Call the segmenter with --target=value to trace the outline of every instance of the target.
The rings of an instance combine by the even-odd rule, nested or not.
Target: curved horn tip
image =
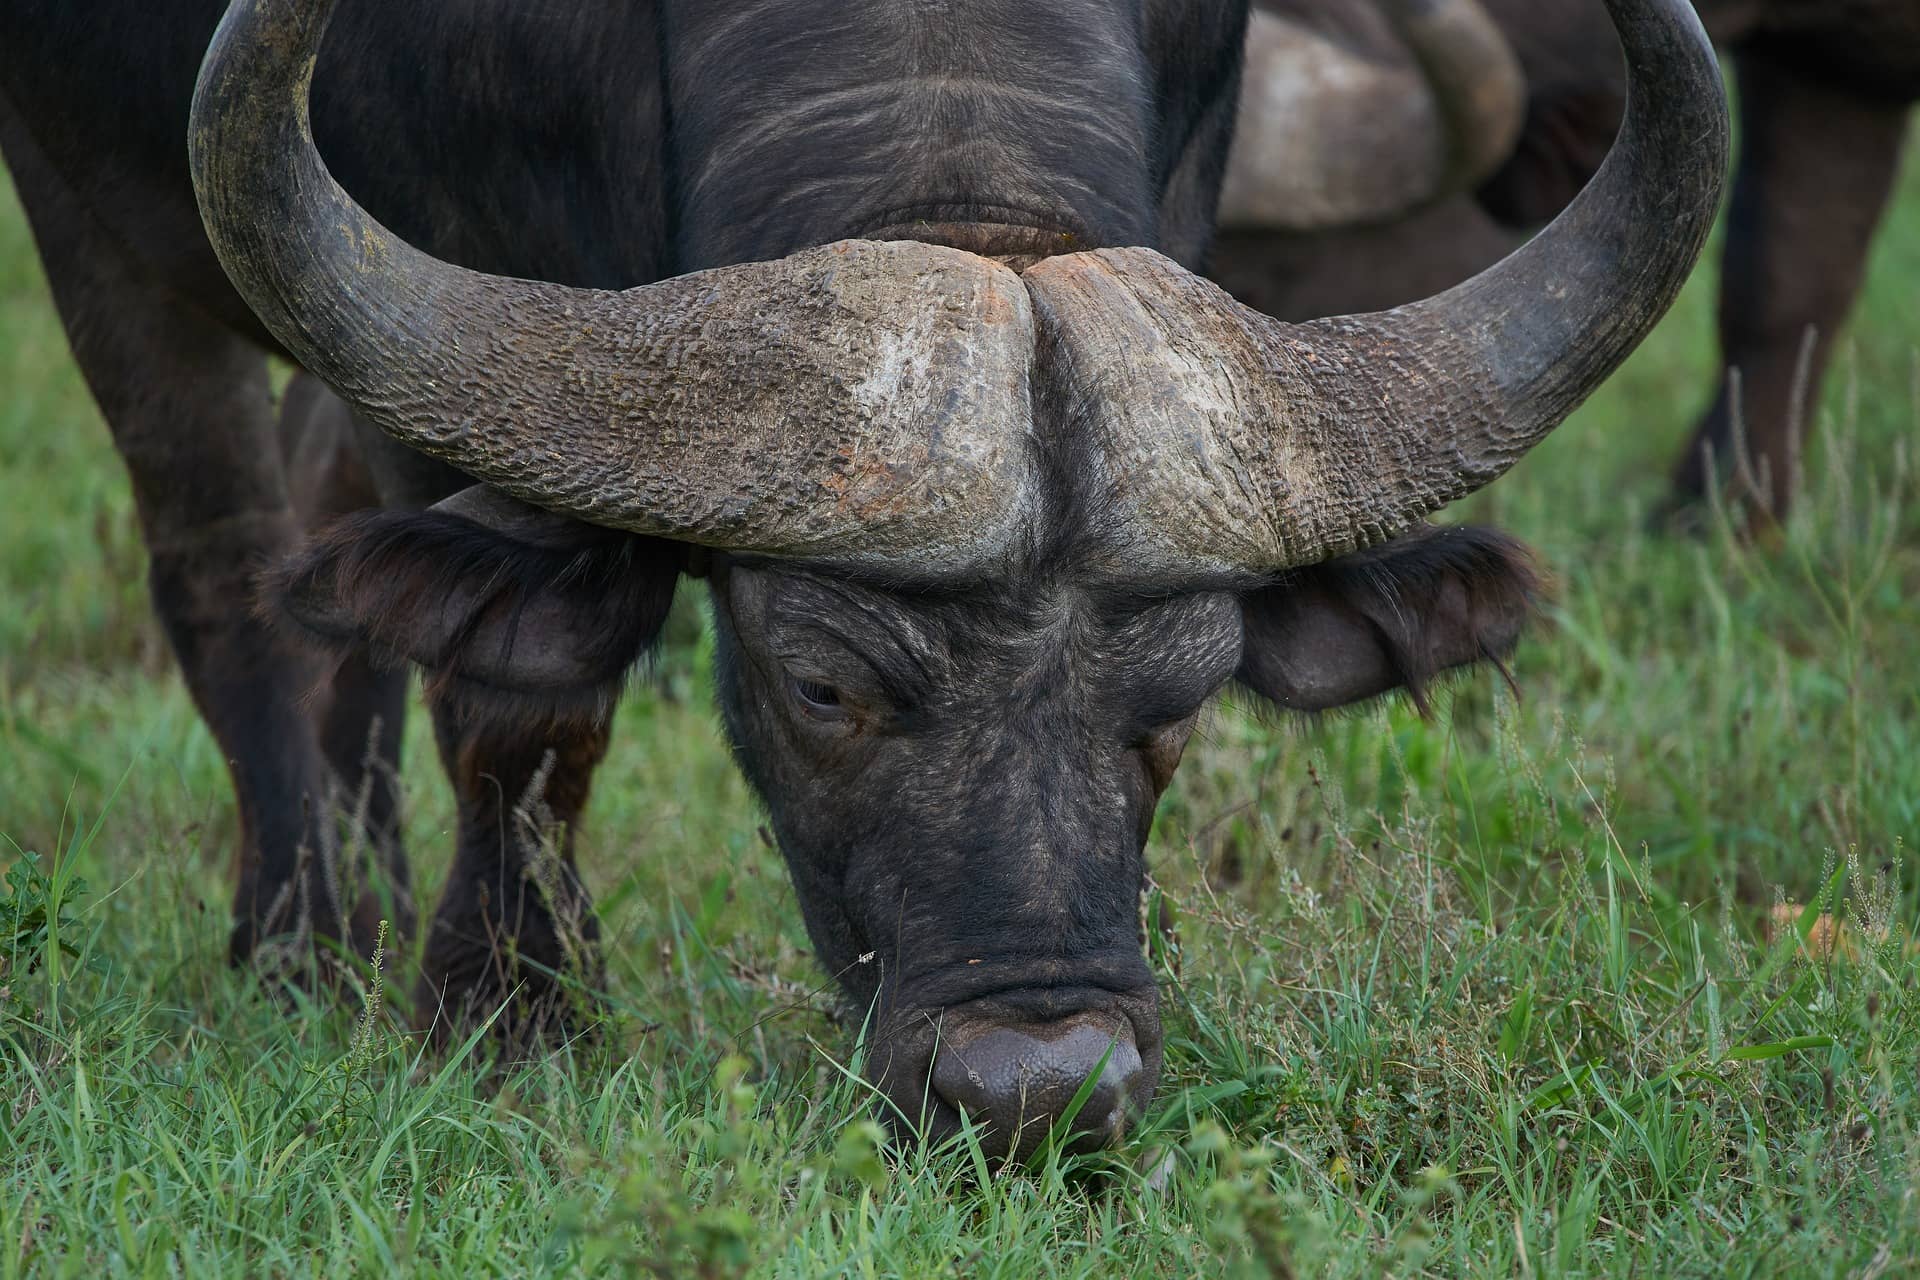
[[[334,181],[315,150],[306,118],[307,85],[331,0],[237,0],[221,24],[196,86],[191,139],[193,175],[210,241],[241,295],[298,361],[393,438],[545,511],[637,533],[774,554],[872,560],[885,550],[904,563],[956,573],[1008,539],[1033,500],[1029,371],[1033,340],[1024,289],[1005,266],[940,246],[854,242],[611,292],[491,276],[432,258],[383,228]]]
[[[1473,187],[1491,175],[1509,157],[1524,128],[1530,87],[1519,59],[1501,26],[1478,0],[1391,0],[1400,34],[1426,74],[1443,131],[1447,155],[1442,187],[1433,196],[1434,200]]]
[[[1552,225],[1495,267],[1439,296],[1382,313],[1287,325],[1255,313],[1141,249],[1047,261],[1026,273],[1039,319],[1076,390],[1099,409],[1096,437],[1121,544],[1130,540],[1200,571],[1224,561],[1252,573],[1308,564],[1392,536],[1500,475],[1571,413],[1633,350],[1669,306],[1698,258],[1717,209],[1726,169],[1728,123],[1718,63],[1687,0],[1608,0],[1628,55],[1630,99],[1619,140],[1592,183]]]

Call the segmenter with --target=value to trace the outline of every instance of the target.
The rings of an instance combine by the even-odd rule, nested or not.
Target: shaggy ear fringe
[[[261,576],[257,608],[263,617],[309,644],[336,655],[367,650],[382,662],[412,661],[425,668],[429,696],[450,698],[488,718],[543,721],[603,718],[617,699],[628,675],[656,641],[671,603],[681,558],[672,543],[582,525],[579,544],[563,548],[531,545],[449,513],[376,511],[351,514],[323,528],[300,553]],[[566,646],[558,658],[521,652],[522,629],[535,613],[548,622],[547,647]]]
[[[1430,693],[1437,681],[1483,662],[1492,666],[1518,691],[1506,664],[1526,626],[1536,618],[1547,585],[1529,549],[1508,534],[1483,526],[1425,528],[1377,547],[1290,573],[1268,590],[1297,591],[1301,597],[1341,611],[1359,635],[1375,645],[1392,680],[1386,686],[1344,705],[1356,709],[1403,689],[1423,716],[1431,716]],[[1242,676],[1236,683],[1265,702],[1271,697]]]
[[[1478,525],[1437,528],[1316,567],[1327,582],[1368,618],[1400,678],[1400,682],[1422,716],[1432,715],[1427,693],[1437,676],[1484,661],[1494,666],[1511,687],[1517,688],[1506,665],[1527,625],[1536,617],[1545,583],[1529,548],[1503,531]],[[1460,584],[1466,596],[1466,623],[1473,640],[1472,652],[1454,657],[1426,641],[1430,611],[1448,582]]]

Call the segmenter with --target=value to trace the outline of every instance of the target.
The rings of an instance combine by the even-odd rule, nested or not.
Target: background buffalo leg
[[[252,577],[259,567],[289,549],[300,532],[274,437],[273,409],[264,354],[128,262],[123,248],[75,198],[4,103],[0,103],[0,141],[30,222],[73,353],[126,461],[149,555],[151,598],[194,700],[225,756],[235,789],[240,825],[230,956],[242,962],[269,936],[304,934],[340,940],[357,952],[368,949],[382,904],[370,893],[343,905],[336,875],[327,772],[317,733],[302,703],[323,674],[314,661],[254,615]]]
[[[1871,100],[1799,72],[1777,50],[1755,42],[1737,52],[1742,134],[1740,159],[1729,212],[1723,261],[1719,321],[1724,367],[1741,371],[1740,400],[1753,467],[1753,484],[1742,477],[1733,497],[1765,513],[1785,514],[1794,465],[1791,425],[1798,412],[1793,391],[1804,337],[1810,326],[1816,332],[1802,419],[1809,422],[1832,344],[1859,290],[1868,249],[1896,175],[1907,112],[1907,104]],[[1673,482],[1682,501],[1702,497],[1710,481],[1708,451],[1719,474],[1732,474],[1734,458],[1730,389],[1724,377],[1719,393],[1678,463]]]
[[[364,652],[342,658],[312,704],[321,749],[339,785],[341,801],[361,823],[362,846],[381,866],[392,895],[391,916],[399,933],[410,933],[414,922],[410,881],[401,828],[399,768],[407,703],[408,674],[403,664],[377,663]],[[362,453],[357,427],[349,408],[312,375],[301,374],[289,385],[280,410],[281,443],[292,501],[302,528],[311,531],[340,515],[381,505],[373,477]]]

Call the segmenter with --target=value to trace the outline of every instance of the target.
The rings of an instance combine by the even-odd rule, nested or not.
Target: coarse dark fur
[[[697,564],[709,579],[718,633],[719,699],[736,757],[768,809],[823,965],[879,1014],[873,1072],[910,1115],[922,1105],[935,1038],[990,1024],[1049,1025],[1089,1011],[1120,1022],[1141,1056],[1135,1102],[1152,1090],[1161,1051],[1155,992],[1135,937],[1142,851],[1153,813],[1204,703],[1234,677],[1289,710],[1320,710],[1508,653],[1528,613],[1534,578],[1517,547],[1483,531],[1426,533],[1276,582],[1197,582],[1136,597],[1084,582],[1069,537],[1033,548],[994,582],[942,593],[705,553],[552,519],[532,535],[423,509],[465,481],[347,420],[331,397],[298,383],[279,426],[292,455],[330,460],[291,475],[274,440],[262,332],[223,279],[198,228],[181,145],[192,75],[219,0],[67,6],[36,0],[0,12],[0,133],[78,359],[126,457],[153,560],[153,596],[197,702],[230,760],[244,824],[232,951],[237,960],[289,922],[269,916],[333,817],[315,803],[343,743],[398,706],[382,657],[421,663],[460,818],[454,867],[427,940],[421,992],[478,1017],[519,989],[513,1029],[579,1024],[554,975],[592,971],[596,926],[570,855],[622,678],[655,641],[679,573]],[[496,273],[615,288],[854,235],[922,238],[1023,259],[1106,245],[1149,244],[1192,266],[1204,255],[1236,99],[1245,0],[927,0],[707,0],[553,7],[465,0],[423,8],[344,0],[315,76],[315,136],[335,175],[375,216],[432,254]],[[354,505],[346,460],[363,461],[381,512],[337,519],[269,581],[270,625],[244,606],[251,567],[292,553],[306,529]],[[330,691],[307,697],[326,673],[291,635],[304,631],[341,656]],[[306,923],[365,949],[368,910]],[[395,880],[406,864],[394,841],[383,856]],[[397,723],[375,739],[397,753]]]

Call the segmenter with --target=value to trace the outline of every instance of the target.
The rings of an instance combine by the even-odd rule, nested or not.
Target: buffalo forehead
[[[1317,478],[1312,459],[1274,417],[1276,400],[1254,384],[1306,374],[1272,367],[1268,352],[1250,353],[1225,294],[1149,249],[1052,256],[1018,276],[963,251],[913,244],[846,243],[835,251],[893,249],[901,255],[889,270],[863,272],[833,287],[855,291],[847,310],[876,318],[872,329],[849,334],[847,371],[817,401],[828,415],[857,414],[872,442],[828,476],[833,506],[817,520],[863,524],[869,535],[857,556],[809,555],[812,562],[855,571],[880,568],[915,579],[1006,576],[1010,552],[1068,546],[1082,581],[1149,584],[1239,578],[1248,564],[1289,564],[1294,544],[1319,538],[1321,530],[1288,528],[1270,506],[1276,476],[1298,492],[1288,510],[1312,512]],[[768,391],[768,419],[793,424],[806,405],[773,400],[798,379],[782,377]],[[953,523],[937,561],[911,541],[930,522]],[[921,301],[952,292],[957,300],[946,316]]]
[[[1293,446],[1285,423],[1277,422],[1269,382],[1291,380],[1294,370],[1269,368],[1268,352],[1252,350],[1235,318],[1236,305],[1224,293],[1151,250],[1133,249],[1056,257],[1024,273],[1051,368],[1041,373],[1065,394],[1082,458],[1083,503],[1106,512],[1105,541],[1111,573],[1143,580],[1231,574],[1252,564],[1283,566],[1320,531],[1290,527],[1270,497],[1277,482],[1298,495],[1286,508],[1295,514],[1315,510],[1316,460]]]

